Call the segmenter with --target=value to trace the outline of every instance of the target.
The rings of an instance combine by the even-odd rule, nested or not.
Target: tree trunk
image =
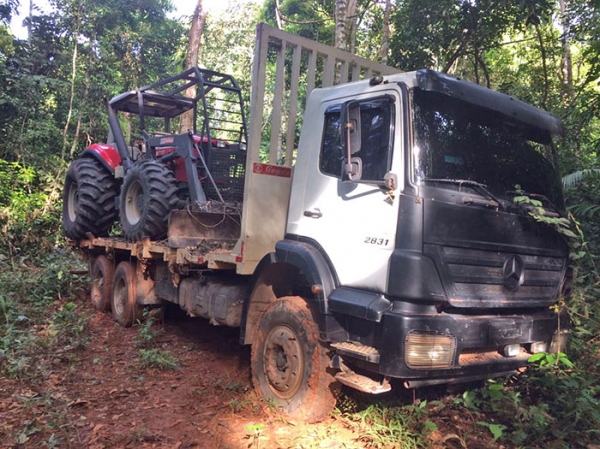
[[[347,42],[347,32],[346,28],[347,10],[347,0],[336,0],[335,7],[335,39],[334,46],[339,49],[346,50]]]
[[[279,0],[276,0],[275,3],[276,8],[275,12],[276,14],[276,18],[277,26],[279,30],[283,30],[282,16],[280,8]]]
[[[356,51],[356,37],[357,19],[356,14],[357,0],[348,0],[347,4],[346,13],[346,34],[350,39],[347,45],[347,50],[354,54]]]
[[[198,65],[198,57],[201,39],[205,23],[206,16],[206,12],[203,7],[203,0],[198,0],[195,8],[189,35],[188,47],[186,61],[186,69],[194,67]],[[193,116],[193,112],[190,111],[182,115],[182,118],[180,128],[180,132],[183,133],[194,129]],[[186,97],[196,97],[196,87],[194,86],[186,90]]]
[[[543,72],[544,79],[543,92],[543,97],[541,105],[543,109],[547,109],[547,103],[549,92],[549,75],[547,65],[547,59],[545,46],[543,38],[542,32],[538,24],[534,24],[535,30],[537,35],[540,48],[541,57]]]
[[[27,41],[30,42],[31,40],[32,27],[33,11],[33,0],[30,0],[29,4],[29,8],[27,28]]]
[[[68,112],[67,117],[63,131],[63,142],[61,154],[61,161],[65,161],[66,150],[68,143],[68,132],[73,111],[74,107],[75,88],[77,69],[77,63],[78,45],[77,41],[78,31],[77,27],[77,33],[75,33],[73,54],[72,55],[72,63],[71,84],[70,93],[69,108]]]
[[[387,64],[388,58],[389,49],[390,27],[391,4],[391,0],[386,0],[383,21],[383,27],[382,44],[380,52],[380,59],[383,64]]]
[[[566,90],[569,98],[572,101],[575,97],[573,85],[572,56],[570,46],[570,25],[568,17],[566,13],[568,0],[559,0],[560,13],[563,32],[561,40],[563,45],[563,70]]]

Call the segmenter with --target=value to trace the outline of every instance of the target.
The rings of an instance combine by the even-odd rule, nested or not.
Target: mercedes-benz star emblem
[[[514,291],[518,289],[523,283],[524,279],[524,264],[523,260],[520,256],[516,255],[512,255],[505,259],[502,272],[503,276],[503,285],[508,289]]]

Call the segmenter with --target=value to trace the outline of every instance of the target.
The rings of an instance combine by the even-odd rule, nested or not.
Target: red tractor
[[[218,205],[220,211],[238,211],[243,198],[247,137],[246,119],[241,91],[233,76],[203,69],[192,68],[178,75],[138,89],[118,95],[107,102],[110,130],[107,144],[94,144],[85,149],[80,158],[72,162],[67,172],[63,197],[63,221],[65,233],[70,239],[81,240],[89,233],[95,236],[107,236],[118,216],[125,238],[133,242],[146,237],[155,240],[163,239],[167,233],[170,211],[178,209],[187,209],[191,212],[209,212]],[[129,124],[137,122],[140,135],[133,137],[128,132],[129,146],[126,141],[119,118],[119,113],[129,114]],[[174,134],[171,129],[178,126],[183,113],[193,114],[193,128],[181,134]],[[190,87],[196,87],[196,95],[192,98],[184,96]]]

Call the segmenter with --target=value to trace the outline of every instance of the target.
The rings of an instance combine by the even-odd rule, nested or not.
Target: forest
[[[189,62],[190,29],[196,22],[199,39],[197,66],[232,74],[243,89],[246,105],[249,101],[256,24],[262,22],[403,70],[430,68],[503,92],[554,114],[564,122],[565,132],[557,147],[570,227],[567,231],[576,280],[569,300],[559,299],[555,307],[567,309],[574,327],[568,353],[546,354],[533,360],[533,366],[516,378],[490,381],[467,388],[408,399],[388,398],[378,401],[348,393],[339,400],[335,415],[360,433],[362,447],[597,447],[600,436],[600,175],[600,0],[263,0],[233,1],[221,12],[213,14],[200,0],[176,19],[170,0],[49,0],[53,12],[41,13],[35,8],[26,20],[27,39],[19,39],[11,33],[10,22],[30,4],[24,0],[0,0],[0,297],[0,414],[35,408],[39,417],[0,422],[0,447],[78,447],[76,424],[57,415],[59,398],[40,393],[12,403],[6,393],[26,385],[38,385],[62,369],[76,370],[77,355],[89,345],[92,310],[81,305],[77,295],[86,288],[85,265],[67,245],[61,224],[63,182],[70,162],[92,143],[106,141],[109,126],[104,101],[120,93],[181,72]],[[139,344],[136,350],[144,369],[168,370],[178,362],[166,348]],[[259,439],[263,426],[246,427],[248,447],[266,447]],[[161,340],[157,330],[142,324],[137,341]],[[142,446],[150,441],[136,435],[127,440]],[[234,414],[247,406],[229,403]],[[228,394],[239,393],[239,388],[222,388]]]

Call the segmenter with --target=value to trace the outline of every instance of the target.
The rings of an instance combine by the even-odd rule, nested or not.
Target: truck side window
[[[361,181],[381,181],[386,173],[390,171],[391,165],[394,124],[394,114],[393,99],[380,97],[375,99],[366,100],[360,103],[361,127],[361,149],[352,156],[362,158],[363,170]],[[343,152],[341,142],[342,135],[341,131],[340,104],[329,108],[325,111],[323,137],[321,149],[319,166],[321,171],[326,174],[341,178],[343,164],[346,156]]]

